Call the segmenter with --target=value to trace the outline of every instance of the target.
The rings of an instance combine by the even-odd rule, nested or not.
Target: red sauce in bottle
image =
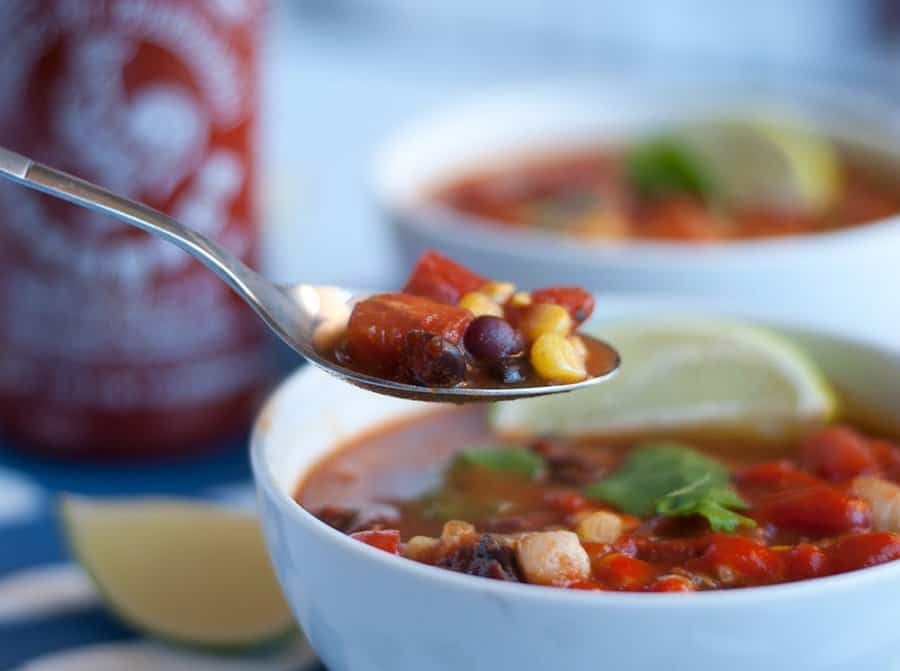
[[[108,218],[7,183],[0,192],[0,423],[15,444],[59,456],[133,457],[197,449],[245,426],[266,374],[264,333],[255,316],[222,282],[180,250]],[[264,0],[6,0],[0,6],[0,134],[1,144],[144,202],[214,238],[252,263],[257,243],[254,197],[258,50]]]

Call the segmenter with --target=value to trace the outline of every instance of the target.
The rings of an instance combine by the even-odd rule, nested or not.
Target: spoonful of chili
[[[593,295],[577,287],[554,287],[531,292],[518,291],[508,282],[493,282],[433,251],[423,254],[402,292],[373,295],[338,287],[301,284],[286,286],[272,284],[216,242],[149,207],[0,147],[0,176],[61,199],[110,216],[173,243],[207,266],[249,304],[272,331],[311,363],[348,382],[375,392],[416,400],[460,403],[497,401],[569,391],[602,382],[613,375],[619,364],[619,354],[603,341],[575,332],[594,309]]]

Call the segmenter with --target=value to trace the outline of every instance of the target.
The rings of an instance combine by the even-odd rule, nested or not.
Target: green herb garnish
[[[486,488],[478,484],[485,477],[492,479],[499,477],[534,480],[544,471],[544,459],[539,455],[516,444],[496,444],[462,450],[456,454],[445,474],[444,480],[440,486],[420,497],[424,515],[429,518],[443,520],[459,519],[474,520],[501,514],[509,508],[511,504],[495,495],[491,487]]]
[[[451,470],[476,466],[488,469],[495,472],[515,474],[532,479],[538,478],[544,467],[544,461],[541,456],[531,451],[516,445],[498,445],[485,448],[475,448],[463,450],[457,454],[451,466]]]
[[[585,491],[586,496],[607,502],[630,514],[641,515],[658,514],[672,516],[698,514],[704,516],[714,531],[733,531],[738,525],[755,526],[754,521],[735,512],[749,507],[731,486],[729,472],[722,464],[684,445],[677,443],[647,443],[633,450],[619,469],[608,477],[589,486]]]
[[[700,158],[682,143],[670,138],[663,137],[646,141],[637,145],[626,158],[626,167],[629,180],[642,196],[655,197],[683,193],[709,199],[714,198],[718,190],[715,177]]]

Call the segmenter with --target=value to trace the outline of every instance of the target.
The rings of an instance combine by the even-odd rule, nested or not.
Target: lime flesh
[[[288,633],[294,627],[291,616],[269,562],[257,520],[249,515],[189,500],[157,499],[113,501],[67,496],[61,500],[60,517],[73,554],[88,572],[112,610],[135,629],[176,643],[223,649],[246,648],[270,642]]]
[[[623,357],[618,376],[599,386],[566,394],[497,404],[489,414],[493,427],[501,433],[517,436],[547,434],[576,435],[715,429],[743,435],[748,434],[775,440],[787,437],[801,427],[830,420],[836,409],[836,399],[827,382],[806,355],[785,338],[762,328],[724,321],[693,320],[685,321],[637,321],[593,330],[593,334],[613,344]]]

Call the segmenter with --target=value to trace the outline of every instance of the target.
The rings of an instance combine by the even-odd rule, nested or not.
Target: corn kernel
[[[507,282],[488,282],[477,291],[485,295],[498,304],[504,304],[514,293],[516,288],[514,284]]]
[[[471,538],[475,535],[475,527],[471,524],[467,522],[456,520],[450,520],[444,524],[440,540],[441,544],[446,547],[451,548],[462,543]]]
[[[503,308],[484,294],[479,292],[469,292],[460,299],[458,305],[470,311],[477,317],[485,315],[500,317],[504,317]]]
[[[532,304],[532,298],[530,292],[524,291],[516,291],[510,299],[510,305],[520,308],[522,307],[526,307]]]
[[[533,343],[530,354],[530,361],[538,376],[547,381],[562,383],[572,383],[584,380],[587,376],[584,357],[580,357],[571,342],[558,333],[544,333]]]
[[[402,547],[402,553],[405,557],[421,561],[428,557],[435,552],[440,543],[439,539],[427,536],[419,536],[411,537]]]
[[[623,530],[623,523],[620,517],[613,513],[605,511],[596,511],[582,517],[577,524],[576,531],[579,537],[585,542],[606,543],[611,543],[619,537]]]
[[[551,333],[567,336],[572,330],[573,322],[571,317],[566,309],[558,305],[541,303],[532,305],[527,311],[520,324],[521,329],[529,342],[535,342],[542,334]]]
[[[573,335],[569,336],[568,340],[572,345],[575,350],[576,354],[580,357],[586,360],[587,354],[587,348],[583,340],[579,335]]]

